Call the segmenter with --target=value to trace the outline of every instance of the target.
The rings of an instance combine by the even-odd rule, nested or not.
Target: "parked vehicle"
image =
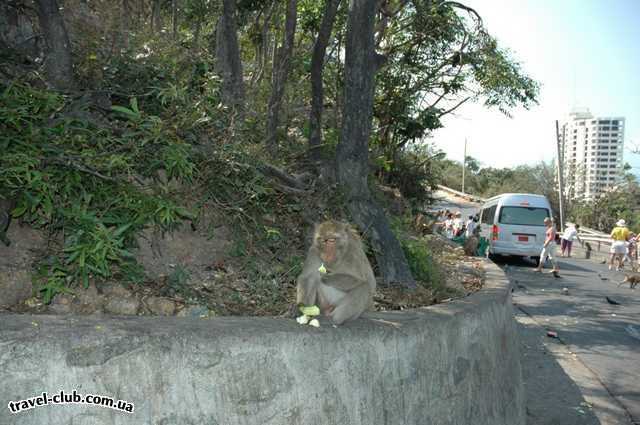
[[[489,198],[482,207],[480,219],[482,225],[482,235],[489,240],[488,255],[497,255],[528,256],[538,261],[545,238],[545,227],[543,221],[545,217],[552,217],[552,209],[546,196],[533,194],[518,194],[508,193]]]

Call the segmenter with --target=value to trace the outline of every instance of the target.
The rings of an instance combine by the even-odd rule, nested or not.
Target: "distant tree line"
[[[510,168],[483,167],[474,157],[466,157],[465,191],[486,198],[503,193],[515,192],[543,194],[549,199],[556,216],[560,213],[556,178],[556,170],[554,162],[542,162],[536,165],[522,165]],[[631,167],[627,164],[624,168],[624,175],[612,188],[593,201],[580,201],[565,199],[565,220],[608,233],[619,219],[624,219],[634,231],[640,232],[640,186],[636,177],[630,173]],[[444,158],[439,165],[443,184],[460,191],[462,184],[462,163]]]

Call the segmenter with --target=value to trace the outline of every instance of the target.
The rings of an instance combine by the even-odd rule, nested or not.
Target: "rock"
[[[75,295],[72,306],[73,313],[78,314],[93,314],[101,311],[103,307],[105,297],[99,293],[95,285],[91,283],[88,288],[79,288],[74,291]]]
[[[210,311],[207,307],[199,305],[194,305],[192,306],[188,306],[183,309],[177,313],[177,317],[209,317],[214,316],[214,313]]]
[[[71,294],[63,293],[64,294],[59,294],[55,296],[51,303],[48,307],[48,311],[54,314],[70,314],[72,311],[72,307],[73,297]]]
[[[459,264],[457,267],[457,271],[465,275],[470,275],[476,277],[480,277],[484,276],[484,271],[481,269],[464,264]]]
[[[30,274],[26,271],[21,269],[3,268],[0,274],[0,308],[7,308],[15,306],[23,302],[32,296],[33,288]]]
[[[133,315],[137,314],[140,306],[140,302],[137,298],[133,297],[127,298],[113,298],[108,300],[104,308],[105,312],[116,315]]]
[[[176,303],[173,301],[165,298],[153,296],[145,299],[145,304],[150,311],[154,314],[164,316],[170,316],[174,315],[176,308]]]
[[[136,253],[136,259],[143,267],[148,276],[154,280],[158,280],[159,276],[168,276],[174,273],[177,264],[195,278],[209,266],[223,260],[230,245],[231,233],[225,226],[212,227],[213,238],[204,230],[194,230],[186,224],[170,233],[161,234],[150,229],[145,230],[141,236],[137,238],[138,249]]]
[[[132,296],[132,292],[118,283],[113,283],[109,282],[104,284],[99,287],[102,293],[108,297],[121,298],[128,298]]]
[[[38,256],[38,252],[42,252],[47,245],[46,239],[41,232],[30,227],[26,226],[21,226],[13,220],[6,233],[7,238],[11,241],[10,247],[0,242],[0,270],[5,274],[7,268],[18,270],[28,270]]]

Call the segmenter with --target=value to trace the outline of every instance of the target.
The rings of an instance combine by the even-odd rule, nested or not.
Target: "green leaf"
[[[21,217],[27,211],[27,207],[24,205],[22,205],[15,208],[11,211],[11,215],[15,218]]]
[[[131,119],[136,121],[140,119],[140,115],[136,112],[130,109],[121,106],[115,105],[110,108],[114,111],[119,112],[125,115]]]
[[[132,223],[128,223],[119,227],[114,231],[113,236],[115,238],[119,237],[120,236],[132,226]]]
[[[140,112],[138,108],[138,104],[137,99],[136,97],[132,97],[130,101],[131,109],[138,115],[140,115]]]

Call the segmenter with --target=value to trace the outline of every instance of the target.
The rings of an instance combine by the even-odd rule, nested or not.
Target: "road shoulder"
[[[523,373],[527,400],[527,425],[634,425],[627,413],[603,385],[598,378],[561,340],[547,337],[545,328],[518,306],[514,307],[521,340]]]

